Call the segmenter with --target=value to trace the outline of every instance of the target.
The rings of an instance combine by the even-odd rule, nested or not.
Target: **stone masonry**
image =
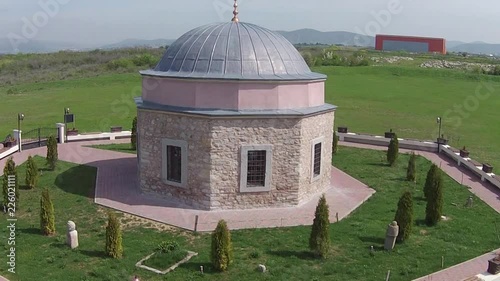
[[[138,109],[138,130],[140,187],[143,192],[157,195],[178,201],[194,208],[205,209],[240,209],[294,206],[305,202],[319,192],[323,192],[328,188],[330,180],[332,135],[333,131],[334,111],[304,118],[274,118],[252,117],[214,118]],[[272,145],[272,171],[271,192],[240,193],[241,145]],[[187,187],[176,187],[165,184],[161,179],[162,163],[162,142],[164,138],[187,141],[188,147]],[[312,154],[312,141],[323,136],[321,173],[317,180],[311,182]]]

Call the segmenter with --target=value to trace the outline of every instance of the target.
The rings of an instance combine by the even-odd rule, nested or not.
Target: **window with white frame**
[[[162,178],[164,183],[174,186],[181,187],[185,187],[187,183],[187,162],[188,158],[187,151],[187,142],[183,141],[167,139],[162,139]]]
[[[271,190],[272,160],[272,145],[246,145],[241,147],[241,161],[240,184],[240,192],[265,192]]]
[[[319,179],[322,174],[322,155],[323,149],[324,137],[320,137],[312,141],[311,150],[311,181],[315,181],[315,180]]]

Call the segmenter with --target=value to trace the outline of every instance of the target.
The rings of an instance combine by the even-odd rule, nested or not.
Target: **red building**
[[[446,40],[442,38],[413,37],[409,36],[380,35],[376,35],[376,43],[375,50],[397,51],[420,52],[433,52],[437,53],[446,54]]]

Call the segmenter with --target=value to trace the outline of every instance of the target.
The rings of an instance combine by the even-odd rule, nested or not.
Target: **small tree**
[[[133,120],[132,125],[131,142],[131,146],[133,150],[137,150],[137,118],[136,116]]]
[[[329,219],[329,207],[326,201],[325,195],[323,194],[318,203],[315,213],[315,217],[313,223],[309,241],[309,245],[310,249],[317,255],[322,258],[326,258],[329,252],[330,248],[330,241],[329,228],[330,224]]]
[[[416,182],[416,157],[415,153],[411,153],[410,157],[407,170],[407,180],[412,182]]]
[[[431,190],[435,188],[439,172],[439,168],[434,164],[433,163],[429,170],[426,177],[426,180],[424,188],[424,196],[427,200],[429,197],[429,193],[430,195]]]
[[[441,218],[442,214],[442,208],[444,203],[443,192],[442,173],[438,168],[434,179],[432,182],[432,186],[427,192],[426,218],[426,222],[428,226],[433,226],[437,224]]]
[[[14,190],[15,201],[16,207],[18,207],[19,197],[19,183],[17,175],[17,171],[16,164],[11,156],[7,161],[4,168],[3,173],[2,187],[3,195],[3,204],[5,208],[10,201],[9,196],[10,191]]]
[[[413,222],[413,200],[412,195],[410,191],[406,191],[400,198],[398,204],[398,208],[394,220],[398,223],[399,227],[399,233],[397,239],[398,242],[403,242],[408,239],[411,233]]]
[[[56,139],[53,135],[48,138],[47,143],[47,157],[46,155],[47,164],[51,170],[54,170],[56,166],[58,160],[58,156],[57,141]]]
[[[387,161],[389,162],[390,166],[394,166],[398,157],[399,151],[399,146],[398,139],[396,134],[395,133],[389,144],[387,154]]]
[[[29,156],[27,162],[26,177],[25,182],[27,187],[31,189],[35,188],[38,182],[39,177],[39,173],[38,168],[35,161],[34,160],[31,156]]]
[[[55,233],[55,222],[54,207],[52,201],[51,201],[48,189],[44,189],[42,192],[41,200],[40,221],[40,225],[42,234],[47,236],[56,234]]]
[[[225,221],[221,219],[218,223],[216,228],[212,235],[211,250],[211,260],[212,264],[216,270],[222,271],[226,271],[229,266],[233,261],[233,257],[232,252],[233,252],[230,232]]]
[[[121,227],[119,221],[114,212],[109,212],[108,217],[108,223],[106,229],[106,240],[105,251],[108,256],[115,258],[121,258],[123,253]]]
[[[336,154],[338,149],[338,137],[335,131],[333,135],[332,150],[332,154]]]

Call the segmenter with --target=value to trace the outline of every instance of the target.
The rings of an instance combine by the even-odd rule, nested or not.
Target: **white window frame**
[[[268,192],[271,191],[272,171],[273,145],[241,145],[241,155],[240,186],[240,192],[243,193]],[[266,151],[266,164],[265,181],[265,185],[261,187],[247,187],[248,165],[248,151],[256,151]]]
[[[325,141],[325,137],[318,137],[320,138],[313,139],[311,142],[311,183],[312,183],[318,180],[322,177],[324,171],[323,166],[323,161]],[[320,143],[321,143],[320,169],[320,174],[315,176],[314,172],[315,154],[315,146]]]
[[[186,141],[169,139],[162,139],[162,181],[166,184],[177,187],[186,187],[187,185],[188,149],[188,145]],[[175,146],[181,148],[181,183],[168,180],[167,174],[168,176],[167,146]]]

